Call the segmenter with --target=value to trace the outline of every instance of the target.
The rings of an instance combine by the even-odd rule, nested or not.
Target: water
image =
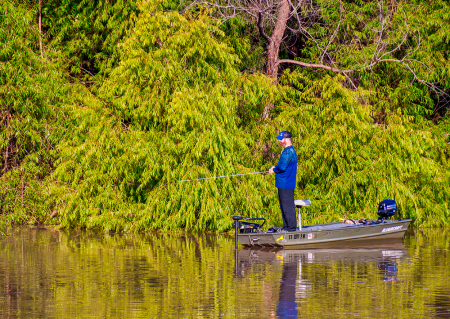
[[[54,231],[37,228],[21,227],[13,230],[10,236],[0,238],[0,318],[7,318],[180,318],[450,318],[450,230],[409,231],[403,241],[378,246],[336,250],[272,251],[241,249],[235,254],[233,237],[225,235],[108,235],[78,231]]]

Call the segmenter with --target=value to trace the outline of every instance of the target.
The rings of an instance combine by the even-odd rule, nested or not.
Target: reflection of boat
[[[266,246],[290,248],[340,248],[344,247],[353,241],[372,241],[375,239],[389,239],[402,238],[412,219],[396,220],[390,220],[388,219],[396,213],[396,205],[394,201],[390,200],[386,200],[380,203],[378,213],[380,217],[378,220],[346,220],[350,223],[338,222],[306,226],[302,227],[301,222],[300,208],[306,206],[310,206],[310,201],[300,200],[295,201],[296,206],[299,210],[299,226],[296,231],[291,232],[281,231],[276,228],[272,228],[267,231],[261,231],[262,225],[252,222],[246,222],[243,220],[264,220],[264,218],[249,218],[234,216],[236,233],[236,238],[243,246]]]
[[[236,272],[245,277],[254,269],[261,269],[256,264],[269,264],[282,267],[281,281],[279,279],[279,296],[276,302],[276,313],[278,318],[297,318],[302,308],[302,303],[307,301],[310,296],[316,294],[314,282],[318,277],[317,269],[337,269],[328,265],[342,264],[341,271],[347,268],[349,273],[355,274],[354,271],[365,271],[367,267],[358,267],[364,264],[376,264],[382,281],[387,282],[397,281],[398,268],[401,260],[409,257],[401,239],[372,242],[365,245],[357,244],[351,248],[337,249],[303,249],[299,250],[278,248],[258,247],[245,247],[236,254]],[[314,271],[307,271],[308,267],[313,267]],[[345,273],[340,273],[344,275],[342,281],[346,281]]]
[[[329,261],[355,262],[358,261],[373,261],[388,260],[409,257],[408,253],[403,244],[401,239],[390,240],[364,243],[360,242],[353,242],[353,244],[340,249],[290,249],[259,247],[260,248],[250,247],[245,247],[238,252],[237,258],[240,263],[264,263],[276,261],[291,262],[295,262],[300,261],[308,263],[317,263]]]

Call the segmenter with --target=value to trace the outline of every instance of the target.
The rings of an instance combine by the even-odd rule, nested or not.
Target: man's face
[[[278,141],[281,146],[285,146],[286,142],[287,141],[283,138],[284,139],[278,140]]]

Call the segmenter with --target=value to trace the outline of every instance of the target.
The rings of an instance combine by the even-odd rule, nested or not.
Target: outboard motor
[[[397,210],[397,206],[395,201],[390,199],[386,199],[379,203],[378,210],[377,214],[379,215],[379,220],[389,219],[391,217],[395,214]]]

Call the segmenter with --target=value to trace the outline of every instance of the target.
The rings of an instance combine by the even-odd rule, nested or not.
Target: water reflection
[[[296,297],[297,279],[300,283],[301,279],[301,263],[299,268],[300,272],[298,272],[297,266],[298,264],[294,262],[290,262],[283,265],[283,272],[280,286],[279,299],[277,303],[277,309],[276,313],[279,318],[297,318],[297,295]],[[299,288],[299,294],[301,291]]]
[[[378,263],[378,267],[380,270],[380,272],[383,276],[383,281],[389,282],[390,281],[395,281],[399,280],[397,277],[398,270],[397,269],[397,263],[394,261],[384,261]]]
[[[196,235],[172,234],[120,235],[78,231],[57,231],[49,229],[32,229],[26,227],[14,229],[10,236],[0,238],[0,318],[64,318],[68,317],[91,318],[129,317],[136,318],[346,318],[350,317],[371,318],[450,318],[450,232],[445,230],[425,231],[407,234],[403,243],[372,247],[349,247],[345,249],[293,251],[285,250],[252,250],[240,248],[235,255],[233,236],[200,234]]]
[[[318,265],[322,264],[325,268],[328,264],[355,265],[366,263],[375,263],[382,281],[387,282],[398,281],[398,265],[400,261],[410,257],[401,239],[387,242],[369,243],[362,245],[354,246],[354,248],[336,249],[290,250],[286,250],[274,248],[243,248],[236,256],[239,261],[236,261],[236,267],[242,267],[241,273],[244,277],[246,272],[250,272],[253,265],[268,263],[278,263],[282,265],[282,274],[279,289],[279,295],[276,307],[276,316],[279,318],[298,318],[301,313],[301,304],[307,300],[308,295],[313,293],[312,285],[306,276],[302,276],[303,271],[313,264]]]

